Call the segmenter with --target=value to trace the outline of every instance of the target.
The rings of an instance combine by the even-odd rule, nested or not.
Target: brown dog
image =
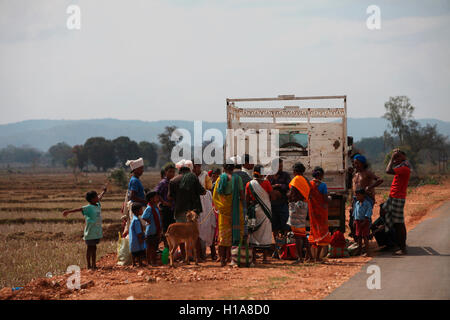
[[[198,241],[199,233],[197,221],[197,215],[194,211],[190,211],[186,213],[186,218],[188,222],[184,223],[174,223],[169,226],[165,235],[169,245],[170,259],[170,266],[175,268],[173,261],[173,257],[180,243],[185,243],[186,260],[186,264],[189,264],[189,253],[192,248],[194,252],[195,263],[198,264],[198,253],[196,249],[196,242]]]

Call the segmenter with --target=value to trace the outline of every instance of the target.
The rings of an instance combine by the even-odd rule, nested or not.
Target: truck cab
[[[323,182],[327,184],[329,194],[332,198],[329,207],[329,225],[330,231],[338,230],[345,232],[345,205],[348,195],[348,169],[350,165],[351,137],[347,137],[347,118],[346,114],[347,102],[347,96],[325,96],[297,97],[293,95],[281,95],[275,98],[253,98],[227,99],[227,129],[241,129],[245,132],[252,132],[258,134],[261,129],[276,129],[278,133],[277,155],[284,161],[284,170],[292,174],[293,163],[300,162],[306,167],[305,177],[312,178],[311,174],[314,167],[319,166],[325,170],[325,176]],[[239,154],[238,150],[227,150],[227,154]],[[226,148],[234,148],[234,144],[227,144]],[[227,142],[230,138],[228,133],[232,130],[227,130]],[[246,136],[246,146],[248,146],[248,137]]]

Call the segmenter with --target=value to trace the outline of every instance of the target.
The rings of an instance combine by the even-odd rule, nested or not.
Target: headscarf
[[[190,172],[186,172],[187,173],[184,173],[182,179],[181,177],[180,186],[179,184],[180,189],[188,191],[192,189],[190,188],[193,188],[198,180],[198,178],[194,173]]]
[[[180,161],[175,164],[177,165],[175,165],[178,170],[183,167],[188,167],[192,172],[193,168],[193,164],[191,160],[182,159],[181,161],[180,159]]]
[[[219,183],[217,189],[218,193],[223,195],[225,194],[225,190],[227,186],[228,180],[228,175],[225,173],[221,173]]]
[[[354,159],[355,160],[357,160],[363,164],[366,164],[367,161],[365,156],[359,154],[355,156]]]
[[[305,177],[301,176],[302,175],[298,175],[294,177],[289,184],[290,187],[295,187],[303,196],[307,201],[309,198],[310,190],[310,186],[308,182]]]

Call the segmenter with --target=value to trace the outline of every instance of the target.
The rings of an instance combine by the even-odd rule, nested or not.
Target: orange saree
[[[326,246],[330,243],[331,239],[331,235],[328,228],[328,203],[325,201],[324,196],[319,190],[318,188],[321,182],[319,181],[313,180],[309,182],[311,186],[310,195],[310,205],[309,209],[310,227],[310,231],[309,242],[319,246]]]

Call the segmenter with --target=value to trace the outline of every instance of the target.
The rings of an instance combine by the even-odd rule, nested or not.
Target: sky
[[[0,124],[32,119],[80,119],[109,118],[145,120],[189,120],[226,121],[226,98],[275,97],[281,94],[293,94],[297,96],[348,95],[348,116],[353,118],[380,117],[384,112],[384,104],[390,96],[407,95],[415,109],[415,118],[435,118],[450,122],[450,1],[380,1],[320,0],[310,1],[278,0],[119,0],[0,0]],[[380,9],[381,29],[371,31],[365,23],[372,13],[367,13],[368,5],[377,5]],[[80,30],[68,30],[67,21],[71,15],[66,12],[70,4],[80,7]],[[329,102],[334,107],[339,102]]]

